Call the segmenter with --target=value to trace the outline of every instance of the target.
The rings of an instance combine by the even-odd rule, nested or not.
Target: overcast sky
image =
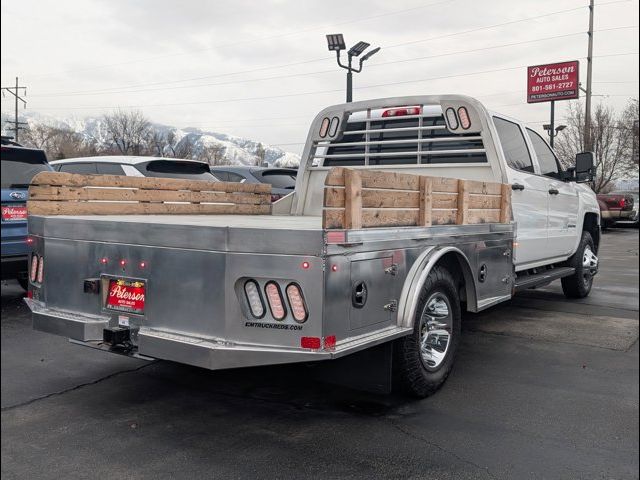
[[[581,80],[586,83],[588,0],[481,0],[347,0],[223,0],[75,0],[51,1],[23,0],[1,3],[1,64],[2,86],[13,86],[16,75],[27,88],[28,110],[59,117],[99,116],[117,107],[140,109],[150,120],[180,127],[190,126],[247,137],[299,153],[312,117],[326,105],[344,102],[345,74],[335,65],[335,56],[326,49],[325,33],[344,33],[348,46],[362,39],[382,49],[355,78],[354,100],[410,94],[462,93],[476,96],[490,108],[532,123],[537,129],[548,120],[549,104],[526,105],[526,65],[581,59]],[[600,0],[596,2],[594,57],[594,93],[621,109],[632,96],[638,97],[638,0]],[[2,112],[11,111],[14,105],[9,97],[2,99]],[[562,121],[565,106],[559,101],[557,117]]]

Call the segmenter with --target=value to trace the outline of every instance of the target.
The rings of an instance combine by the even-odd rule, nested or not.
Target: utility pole
[[[21,101],[26,109],[26,101],[19,94],[21,89],[26,97],[26,87],[19,86],[19,80],[16,76],[16,82],[15,87],[3,87],[1,88],[3,96],[5,91],[11,93],[15,98],[15,110],[14,127],[9,129],[14,131],[14,138],[17,143],[19,139],[19,130],[24,129],[21,125],[25,125],[28,123],[19,121],[18,113],[18,109],[19,101]]]
[[[585,151],[592,151],[591,126],[591,108],[592,86],[592,74],[593,52],[593,34],[594,12],[594,0],[590,0],[589,7],[589,19],[588,42],[587,67],[587,83],[586,92],[585,115],[585,120],[584,143]]]

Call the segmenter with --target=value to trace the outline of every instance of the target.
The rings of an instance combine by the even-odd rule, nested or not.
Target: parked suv
[[[96,156],[94,157],[82,157],[52,161],[51,164],[55,170],[64,173],[87,174],[103,174],[146,177],[164,177],[193,179],[211,181],[216,181],[215,177],[210,173],[208,164],[200,161],[158,157],[130,156]]]
[[[248,183],[266,183],[272,185],[272,201],[276,201],[292,192],[295,188],[297,169],[288,168],[255,167],[247,166],[219,166],[211,167],[211,171],[220,181]]]
[[[28,253],[27,234],[27,210],[26,203],[28,192],[28,186],[34,175],[42,171],[51,170],[46,158],[45,153],[41,150],[25,148],[3,137],[1,149],[1,280],[16,279],[23,288],[27,288]]]

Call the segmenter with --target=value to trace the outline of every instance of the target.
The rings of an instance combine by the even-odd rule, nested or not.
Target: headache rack
[[[419,111],[419,114],[403,114],[409,109],[397,108],[385,110],[387,112],[394,112],[394,116],[386,116],[378,109],[369,108],[362,112],[358,112],[360,118],[349,118],[341,137],[336,140],[322,139],[315,142],[316,150],[312,158],[317,166],[364,166],[448,163],[482,163],[487,161],[482,136],[477,133],[452,133],[447,129],[441,108],[430,105],[420,105],[409,108]]]

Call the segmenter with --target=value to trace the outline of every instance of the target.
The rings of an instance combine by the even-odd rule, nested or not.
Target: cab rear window
[[[454,134],[446,130],[443,116],[425,116],[421,119],[416,117],[388,119],[382,118],[375,118],[368,121],[350,122],[341,140],[330,142],[323,156],[323,166],[374,165],[394,165],[460,163],[485,163],[487,159],[482,140],[478,134]]]
[[[52,170],[43,151],[16,147],[7,147],[3,146],[1,149],[0,159],[1,167],[1,189],[18,188],[27,188],[34,176],[39,172]]]

